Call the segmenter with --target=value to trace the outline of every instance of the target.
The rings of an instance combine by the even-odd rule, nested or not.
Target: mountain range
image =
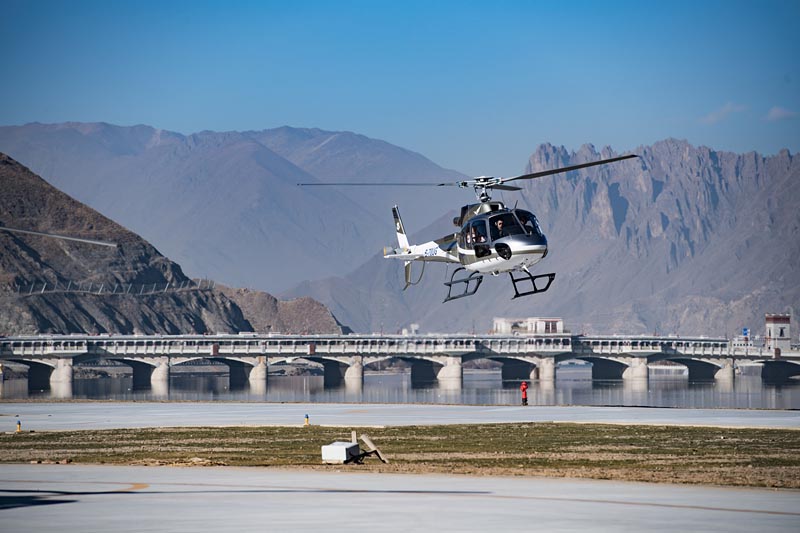
[[[534,273],[557,272],[549,292],[511,301],[513,293],[508,276],[488,277],[475,296],[442,305],[449,270],[442,265],[427,265],[421,284],[402,291],[402,263],[383,259],[379,246],[395,242],[388,207],[397,202],[414,241],[430,240],[455,231],[452,220],[460,206],[474,200],[468,192],[422,188],[296,187],[296,183],[321,181],[456,181],[464,176],[442,168],[418,154],[357,134],[285,127],[257,132],[204,132],[187,136],[143,126],[123,127],[101,124],[47,124],[0,127],[0,148],[65,190],[153,241],[197,276],[209,275],[230,285],[267,289],[288,297],[310,296],[328,306],[340,322],[358,331],[395,331],[417,322],[423,331],[486,331],[494,317],[562,316],[574,331],[728,335],[744,325],[760,331],[765,312],[795,312],[800,294],[800,223],[797,155],[785,150],[774,155],[736,154],[669,139],[632,150],[637,159],[521,183],[522,192],[495,192],[495,198],[534,211],[549,241],[549,254]],[[575,151],[545,143],[536,147],[520,174],[619,155],[614,150],[586,145]]]
[[[351,133],[282,128],[257,132],[202,132],[187,136],[146,126],[121,127],[103,123],[32,124],[0,128],[0,150],[14,157],[56,187],[154,243],[193,277],[208,277],[233,286],[243,286],[275,292],[323,274],[343,276],[390,242],[385,227],[391,220],[391,199],[413,199],[411,217],[430,211],[438,198],[430,191],[423,196],[408,192],[393,198],[385,190],[383,203],[376,201],[374,189],[349,190],[353,197],[334,187],[297,187],[298,183],[319,182],[319,177],[383,179],[394,176],[403,181],[431,178],[456,180],[462,175],[443,169],[413,152]],[[318,171],[327,165],[329,174]]]
[[[560,316],[576,331],[694,335],[730,335],[745,325],[761,333],[766,312],[796,312],[800,294],[800,194],[798,190],[800,167],[797,156],[784,151],[772,156],[721,152],[671,139],[635,149],[638,159],[530,181],[517,193],[505,193],[504,201],[534,210],[549,240],[549,254],[534,273],[557,272],[557,276],[549,292],[515,300],[508,276],[488,277],[476,295],[467,299],[442,304],[448,270],[440,265],[429,265],[420,284],[402,292],[402,265],[376,256],[347,276],[306,282],[285,295],[309,295],[325,303],[339,319],[360,331],[395,330],[417,321],[426,330],[487,331],[496,317]],[[526,173],[617,156],[613,150],[585,145],[575,152],[547,144],[539,146],[529,159]],[[453,211],[412,237],[417,243],[452,232]]]
[[[72,332],[146,334],[229,333],[247,331],[297,333],[339,333],[341,329],[334,318],[323,305],[309,298],[281,301],[266,293],[223,287],[188,288],[192,283],[179,266],[162,255],[150,244],[135,234],[57,189],[8,156],[0,153],[0,226],[108,242],[117,246],[110,247],[0,230],[0,335]]]

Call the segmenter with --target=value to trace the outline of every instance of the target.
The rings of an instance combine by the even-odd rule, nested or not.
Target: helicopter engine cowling
[[[508,244],[504,243],[499,243],[495,245],[495,249],[497,253],[502,259],[507,260],[511,258],[512,254],[511,248]]]

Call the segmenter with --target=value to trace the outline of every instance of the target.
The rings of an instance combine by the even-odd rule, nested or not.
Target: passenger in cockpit
[[[487,239],[485,233],[485,227],[481,222],[481,226],[473,226],[474,238],[474,243],[485,243]]]

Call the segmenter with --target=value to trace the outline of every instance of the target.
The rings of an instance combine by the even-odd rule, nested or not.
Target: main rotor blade
[[[116,248],[118,244],[101,241],[71,237],[55,234],[46,233],[27,230],[24,230],[0,226],[0,231],[4,231],[48,237],[96,245],[111,247]]]
[[[492,178],[482,177],[454,182],[432,183],[417,183],[357,182],[332,182],[298,183],[297,186],[420,186],[433,187],[456,186],[462,188],[471,186],[480,188],[513,191],[521,190],[521,187],[502,185],[513,180],[532,179],[580,169],[638,157],[638,155],[631,154],[623,156],[576,165],[549,170],[507,178]]]
[[[500,183],[524,179],[532,179],[551,175],[580,169],[614,162],[639,157],[635,154],[631,154],[623,156],[602,160],[576,165],[528,174],[502,179]],[[498,188],[496,185],[494,188]]]
[[[437,187],[448,186],[457,186],[457,183],[397,183],[375,182],[326,182],[322,183],[298,183],[297,186],[433,186]]]

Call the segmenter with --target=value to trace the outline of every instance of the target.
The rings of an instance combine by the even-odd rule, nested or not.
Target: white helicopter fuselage
[[[415,245],[409,244],[397,207],[393,208],[399,248],[384,251],[384,257],[405,260],[407,265],[413,261],[455,263],[472,272],[497,274],[515,271],[526,271],[539,262],[547,255],[547,242],[539,227],[533,214],[522,210],[508,210],[504,208],[468,219],[460,231],[433,241]],[[505,228],[496,226],[499,219],[505,220]]]
[[[490,256],[476,257],[476,249],[458,248],[459,262],[468,270],[483,273],[498,274],[518,270],[527,270],[541,261],[547,253],[547,244],[536,240],[531,240],[518,236],[499,239],[491,244],[504,244],[508,246],[511,254],[508,259],[501,257],[497,251],[491,249]]]
[[[455,182],[425,183],[381,183],[381,185],[424,186],[473,188],[480,203],[463,206],[454,223],[461,231],[436,240],[416,245],[410,245],[396,205],[392,208],[399,247],[384,250],[384,257],[405,260],[405,289],[420,282],[423,274],[414,282],[411,277],[412,262],[439,262],[459,264],[445,284],[449,288],[445,302],[473,295],[478,290],[485,274],[509,273],[516,298],[546,292],[555,278],[555,273],[533,275],[529,270],[547,255],[547,241],[533,213],[520,209],[508,209],[503,203],[491,200],[491,190],[520,191],[521,187],[508,184],[516,181],[529,180],[635,158],[635,153],[621,156],[564,167],[534,172],[507,178],[484,176]],[[327,185],[350,186],[366,183],[309,183],[297,185]]]

